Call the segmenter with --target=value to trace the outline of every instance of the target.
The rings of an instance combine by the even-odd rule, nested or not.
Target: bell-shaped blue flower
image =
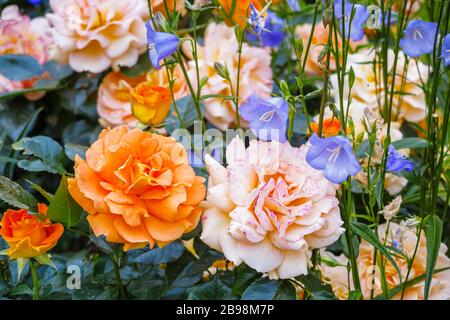
[[[259,36],[264,29],[265,25],[265,17],[264,13],[257,10],[253,4],[254,3],[250,3],[250,14],[248,19],[248,23],[250,27],[251,32]]]
[[[442,48],[441,57],[444,61],[445,66],[450,66],[450,34],[447,34],[444,39],[443,42]]]
[[[361,169],[360,165],[354,154],[352,146],[348,139],[342,136],[336,136],[328,138],[320,138],[314,133],[309,140],[311,146],[307,153],[306,158],[307,163],[316,170],[321,170],[327,179],[334,183],[339,184],[346,180],[350,176],[356,175]]]
[[[388,156],[386,165],[386,169],[387,171],[397,173],[403,171],[403,170],[408,172],[412,170],[414,168],[414,164],[412,161],[405,159],[407,158],[403,155],[402,155],[396,151],[394,146],[393,145],[389,145],[388,150]]]
[[[270,11],[268,11],[267,16],[265,20],[265,24],[263,29],[259,35],[249,32],[247,32],[247,39],[250,41],[260,41],[263,47],[270,47],[274,48],[279,47],[282,42],[285,38],[286,34],[283,30],[284,26],[284,20],[280,18],[276,15]]]
[[[400,47],[406,55],[412,58],[417,58],[424,54],[428,54],[433,52],[434,48],[434,43],[437,30],[437,23],[431,22],[427,22],[420,20],[413,20],[409,22],[404,34],[404,36],[400,41],[399,45]]]
[[[179,39],[177,36],[169,33],[159,32],[155,31],[151,25],[150,21],[146,22],[147,34],[147,42],[148,44],[150,61],[155,68],[159,70],[161,67],[161,61],[174,53],[178,49]]]
[[[257,137],[264,141],[277,140],[281,142],[286,142],[286,134],[288,114],[288,104],[283,98],[275,97],[266,99],[262,99],[253,94],[239,109],[239,112],[242,118],[250,123],[250,127]]]
[[[345,32],[344,37],[347,38],[348,36],[348,32],[350,29],[350,39],[354,41],[359,41],[363,39],[364,35],[364,25],[368,18],[368,13],[366,7],[362,5],[358,4],[352,4],[345,0],[336,0],[334,4],[334,8],[335,16],[339,21],[337,23],[342,33],[342,23],[340,19],[345,19]],[[353,6],[355,11],[353,19],[351,19],[352,14]],[[344,12],[342,9],[342,1],[344,1]],[[350,26],[350,19],[352,24]]]

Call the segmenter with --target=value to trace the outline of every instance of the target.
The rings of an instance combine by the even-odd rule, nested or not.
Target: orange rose
[[[338,135],[341,129],[340,122],[337,118],[333,117],[331,117],[323,120],[323,128],[322,130],[325,137],[335,136]],[[311,124],[311,128],[314,133],[318,134],[319,128],[319,123],[313,122]]]
[[[8,209],[4,214],[1,223],[0,236],[9,244],[8,254],[11,259],[22,258],[29,258],[39,256],[45,253],[54,247],[63,233],[64,229],[62,225],[58,223],[52,225],[49,219],[41,219],[36,215],[29,214],[26,209],[14,210]],[[43,204],[38,204],[38,212],[45,216],[47,210],[47,206]]]
[[[249,14],[250,8],[250,3],[252,3],[259,12],[262,8],[260,1],[256,0],[219,0],[219,3],[225,15],[225,21],[228,26],[232,26],[237,24],[243,27],[247,24],[247,19]],[[233,1],[235,4],[233,9]]]
[[[149,125],[157,125],[164,121],[169,111],[172,100],[170,89],[158,86],[153,86],[151,82],[143,82],[133,89],[131,94],[133,115],[142,123]]]
[[[88,222],[97,236],[105,235],[108,242],[124,243],[124,250],[143,247],[148,243],[152,247],[155,242],[162,245],[177,239],[197,226],[201,211],[198,205],[205,197],[206,190],[203,177],[196,176],[188,161],[185,148],[172,137],[167,137],[121,126],[116,128],[103,130],[98,139],[86,152],[86,160],[76,156],[75,163],[75,178],[69,179],[69,190],[73,198],[89,213]]]

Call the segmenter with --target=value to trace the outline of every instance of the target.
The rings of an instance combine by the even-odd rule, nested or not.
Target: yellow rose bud
[[[172,100],[170,90],[166,88],[158,86],[154,86],[149,82],[142,82],[132,90],[131,97],[132,111],[134,116],[142,123],[148,125],[157,125],[163,122],[169,111]]]

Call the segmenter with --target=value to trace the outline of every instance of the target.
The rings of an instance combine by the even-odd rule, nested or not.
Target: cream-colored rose
[[[271,278],[290,278],[306,273],[311,249],[325,247],[336,241],[343,231],[336,193],[338,186],[328,181],[321,172],[314,169],[307,164],[305,159],[309,145],[304,145],[299,148],[291,147],[288,143],[252,141],[246,150],[242,139],[235,137],[227,148],[226,155],[228,165],[226,169],[210,156],[205,157],[207,168],[210,175],[206,201],[202,205],[205,210],[202,217],[203,230],[200,238],[211,247],[224,253],[225,257],[236,265],[243,262],[259,272],[268,273]]]
[[[88,71],[95,73],[99,73],[111,67],[117,72],[120,66],[133,66],[138,60],[139,55],[146,50],[146,34],[145,21],[148,16],[148,6],[145,0],[116,1],[110,0],[50,0],[50,5],[53,12],[46,15],[53,26],[52,31],[56,46],[54,51],[55,57],[61,61],[69,63],[72,69],[78,72]]]
[[[233,90],[235,95],[237,86],[238,56],[237,52],[238,44],[233,29],[223,24],[210,23],[207,28],[204,37],[204,46],[199,48],[198,59],[200,78],[208,77],[208,80],[202,90],[202,95],[223,95],[228,96],[232,95],[230,88],[229,82],[216,74],[214,67],[214,62],[219,62],[228,68],[233,85]],[[272,91],[272,80],[271,57],[270,53],[264,49],[250,46],[244,42],[242,50],[239,91],[239,104],[244,103],[251,95],[255,94],[261,97],[269,97]],[[204,100],[206,111],[205,117],[213,124],[223,131],[236,122],[236,112],[234,103],[230,100],[225,100],[221,98],[211,98]],[[194,87],[198,86],[194,61],[189,61],[189,79],[194,82]]]
[[[363,298],[370,299],[372,288],[374,289],[374,297],[383,293],[381,283],[380,272],[379,268],[373,266],[374,247],[362,239],[359,250],[359,255],[357,259],[359,275],[361,283]],[[386,245],[395,247],[410,258],[412,258],[417,240],[416,232],[391,222],[389,228]],[[336,295],[341,299],[346,299],[349,291],[347,268],[342,266],[333,267],[322,265],[322,273],[325,279],[329,281]],[[450,299],[450,270],[434,273],[432,280],[429,299],[434,300],[446,300]],[[426,239],[423,231],[422,231],[416,255],[413,262],[410,274],[408,279],[411,280],[425,273],[426,269],[427,254]],[[423,280],[405,289],[404,300],[424,300],[424,289],[425,281]],[[400,284],[400,279],[395,268],[387,260],[385,268],[386,279],[388,287],[391,289]],[[439,253],[436,265],[436,269],[438,269],[450,267],[450,259],[446,256],[447,246],[442,243],[440,247]],[[402,279],[406,278],[408,268],[406,260],[394,254],[394,258],[402,274]],[[379,226],[379,238],[384,243],[387,224]],[[331,253],[326,253],[346,266],[348,260],[342,255],[338,257],[334,257]],[[392,299],[401,299],[401,293],[397,293]],[[353,285],[350,276],[350,288],[353,289]]]
[[[403,95],[398,94],[394,94],[392,116],[394,121],[400,121],[405,120],[411,122],[418,122],[424,119],[426,114],[426,109],[425,94],[421,88],[421,79],[426,83],[428,76],[428,71],[426,66],[418,60],[418,69],[414,62],[410,62],[405,72],[405,60],[403,55],[399,55],[397,67],[395,84],[394,88],[395,92],[403,92]],[[379,113],[380,107],[383,111],[385,95],[384,81],[379,71],[375,73],[373,63],[375,54],[373,49],[371,50],[366,49],[349,55],[348,60],[348,66],[353,68],[355,75],[355,81],[351,93],[352,103],[350,108],[355,108],[358,106],[369,107],[373,111]],[[335,74],[330,77],[330,81],[332,85],[331,95],[337,104],[339,109],[340,102],[337,75]],[[348,77],[344,82],[343,101],[344,99],[344,110],[346,110],[349,98]],[[391,49],[388,53],[388,69],[392,71],[394,58],[394,54]],[[388,84],[388,91],[390,92],[393,79],[391,71],[389,71]]]

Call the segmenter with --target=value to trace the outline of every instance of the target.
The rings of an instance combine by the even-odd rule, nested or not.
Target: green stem
[[[184,64],[184,62],[182,56],[179,51],[177,54],[178,62],[181,68],[187,84],[197,112],[198,120],[201,122],[202,126],[202,133],[204,133],[206,129],[205,123],[203,117],[199,101],[199,97],[197,97],[196,92],[193,87],[188,75],[187,70]]]
[[[323,82],[324,82],[321,101],[320,108],[319,121],[318,134],[321,138],[322,132],[324,116],[324,112],[325,106],[328,101],[328,96],[329,74],[329,69],[331,53],[330,52],[332,44],[332,29],[333,31],[332,25],[334,24],[330,24],[329,27],[329,32],[327,45],[326,62],[324,73],[324,77]],[[334,15],[334,11],[333,13],[333,18],[332,16],[333,22],[335,18]]]
[[[118,288],[119,288],[120,298],[122,300],[126,300],[127,298],[126,290],[124,285],[123,284],[122,279],[120,273],[120,269],[119,265],[114,256],[111,256],[111,262],[112,260],[115,275]]]
[[[38,300],[40,299],[39,294],[39,282],[37,274],[37,267],[35,262],[31,260],[30,261],[30,266],[33,283],[33,300]]]
[[[404,279],[404,284],[401,295],[401,300],[403,300],[404,295],[407,285],[410,274],[412,267],[418,248],[420,241],[420,237],[422,228],[422,224],[421,223],[418,232],[417,239],[414,250],[413,254],[410,261],[408,261],[408,268],[405,280]]]
[[[232,91],[232,95],[234,95],[234,100],[236,116],[237,124],[238,129],[242,128],[241,127],[239,109],[239,100],[240,72],[241,66],[242,48],[243,44],[245,35],[245,30],[241,30],[241,36],[239,40],[238,38],[238,62],[237,71],[236,88],[236,92],[235,96],[233,92]],[[231,79],[230,82],[231,84]]]
[[[349,177],[349,181],[343,185],[342,190],[342,197],[344,200],[347,192],[347,198],[344,204],[344,222],[346,231],[345,234],[347,242],[350,259],[352,275],[354,286],[357,291],[361,292],[361,283],[360,283],[358,267],[357,262],[357,258],[355,254],[352,238],[351,227],[350,228],[351,218],[351,192],[350,190],[351,180]]]

